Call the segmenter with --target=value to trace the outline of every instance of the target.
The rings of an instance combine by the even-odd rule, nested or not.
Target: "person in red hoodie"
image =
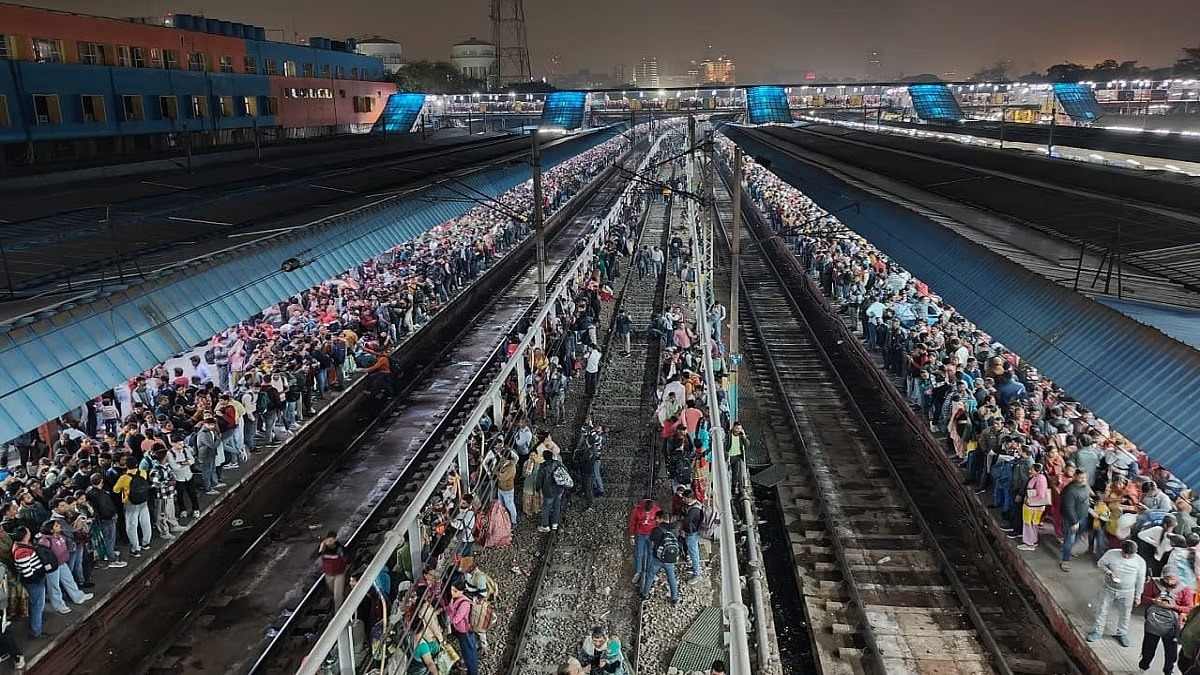
[[[1147,579],[1139,603],[1147,607],[1139,667],[1142,671],[1149,669],[1161,640],[1164,650],[1164,672],[1169,674],[1173,671],[1178,655],[1178,642],[1183,619],[1187,617],[1196,604],[1194,594],[1191,588],[1179,582],[1178,573],[1172,569],[1165,569],[1161,576]]]
[[[319,557],[324,580],[333,597],[333,608],[335,612],[345,600],[347,573],[351,560],[345,548],[338,540],[336,531],[329,531],[319,544],[317,553]]]
[[[633,546],[635,555],[635,574],[633,581],[634,585],[641,583],[641,578],[647,567],[651,552],[650,534],[657,524],[656,518],[661,509],[655,501],[649,497],[644,497],[632,510],[629,516],[628,527],[628,535]]]

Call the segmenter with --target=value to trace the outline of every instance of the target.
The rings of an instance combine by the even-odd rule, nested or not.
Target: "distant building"
[[[882,57],[878,51],[871,51],[868,56],[867,63],[867,80],[877,82],[882,81],[882,69],[883,71]]]
[[[706,59],[700,63],[700,74],[703,84],[710,84],[733,85],[736,80],[735,76],[736,68],[734,63],[725,56],[715,59]]]
[[[661,86],[659,71],[659,66],[657,57],[642,57],[640,62],[633,67],[633,82],[640,88],[657,88]]]
[[[205,147],[246,143],[266,129],[272,138],[309,137],[369,130],[395,87],[386,76],[381,59],[356,53],[354,41],[312,37],[306,46],[267,40],[265,28],[183,14],[160,18],[119,19],[0,4],[0,60],[0,143],[6,155],[72,161],[100,156],[111,158],[126,153],[144,155],[179,147],[183,142]]]
[[[357,41],[357,53],[380,59],[388,73],[396,73],[403,67],[404,63],[400,42],[377,36]]]
[[[630,81],[627,75],[627,68],[623,65],[617,65],[613,71],[613,83],[618,86],[626,84]]]
[[[451,61],[464,77],[488,82],[490,87],[497,63],[497,50],[494,44],[470,36],[470,38],[451,47]]]

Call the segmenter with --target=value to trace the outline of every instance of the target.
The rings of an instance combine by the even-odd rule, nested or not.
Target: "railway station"
[[[5,619],[0,629],[0,673],[543,675],[1057,674],[1200,673],[1197,386],[1200,382],[1199,123],[1189,127],[1197,80],[961,83],[897,81],[738,85],[731,81],[510,92],[492,86],[516,52],[474,38],[454,46],[486,91],[428,94],[406,88],[398,42],[268,39],[268,29],[186,14],[123,20],[0,4],[0,146],[0,459]],[[703,67],[731,78],[734,66],[721,56]],[[644,57],[632,85],[653,72]]]

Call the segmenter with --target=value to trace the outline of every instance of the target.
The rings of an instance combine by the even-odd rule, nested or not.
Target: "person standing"
[[[1182,621],[1191,611],[1196,604],[1192,589],[1180,583],[1176,571],[1167,568],[1159,578],[1151,578],[1146,581],[1141,596],[1141,604],[1146,606],[1143,637],[1139,666],[1140,670],[1148,670],[1161,640],[1164,652],[1164,673],[1171,675],[1178,656],[1178,643]]]
[[[460,653],[468,675],[479,675],[479,670],[477,644],[475,635],[471,629],[470,617],[472,605],[470,599],[466,594],[466,580],[459,578],[450,586],[450,599],[446,607],[446,613],[451,628],[458,640],[460,649]]]
[[[641,589],[641,597],[646,600],[660,570],[665,571],[672,604],[678,604],[678,583],[675,570],[680,551],[680,545],[675,524],[669,522],[669,514],[660,510],[656,515],[657,524],[650,534],[651,553],[648,569],[642,580]]]
[[[622,341],[623,349],[622,356],[628,357],[631,353],[631,344],[632,322],[624,309],[621,309],[618,314],[615,320],[615,328]]]
[[[1092,630],[1086,637],[1088,643],[1100,640],[1106,628],[1109,609],[1115,604],[1118,614],[1115,638],[1124,648],[1131,645],[1128,635],[1129,618],[1136,595],[1144,588],[1146,581],[1146,563],[1137,553],[1137,543],[1132,540],[1123,541],[1120,548],[1107,551],[1099,560],[1097,564],[1104,574],[1104,581],[1097,604],[1097,611]]]
[[[140,551],[149,547],[152,539],[152,531],[149,509],[152,489],[146,473],[135,464],[127,468],[125,473],[120,476],[114,486],[114,491],[121,499],[124,509],[126,533],[130,543],[130,556],[140,558]],[[144,533],[141,538],[138,533]]]
[[[730,431],[728,455],[732,482],[732,488],[735,494],[740,495],[743,482],[744,460],[744,452],[749,440],[740,421],[734,421]]]
[[[49,559],[52,555],[47,556],[47,552],[39,553],[33,541],[30,529],[19,525],[13,533],[13,546],[12,553],[14,565],[20,580],[29,597],[29,615],[30,637],[35,640],[52,634],[44,633],[43,626],[44,611],[46,599],[46,583],[47,573],[57,568]]]
[[[595,394],[598,386],[600,366],[602,355],[601,351],[597,348],[593,346],[588,348],[586,356],[585,373],[585,394],[590,396]]]
[[[1051,499],[1048,483],[1042,463],[1033,463],[1030,468],[1030,476],[1026,482],[1025,487],[1024,499],[1022,503],[1022,543],[1017,547],[1024,551],[1032,551],[1036,550],[1039,537],[1039,530],[1043,514]]]
[[[514,496],[517,465],[513,455],[510,451],[497,465],[495,471],[497,490],[497,498],[510,516],[512,528],[517,526],[518,516]]]
[[[160,537],[167,540],[174,539],[178,533],[183,531],[176,516],[176,499],[177,485],[173,472],[166,462],[168,451],[164,448],[159,448],[154,451],[152,464],[149,474],[149,478],[154,491],[154,496],[157,501],[157,515],[155,524],[158,529]]]
[[[44,580],[47,598],[53,608],[60,614],[67,614],[71,612],[64,599],[64,593],[73,604],[82,604],[95,597],[90,593],[86,593],[78,588],[69,566],[70,555],[60,521],[49,520],[44,523],[36,540],[38,545],[50,551],[58,564],[53,570],[46,572]]]
[[[317,554],[319,558],[324,581],[333,598],[333,610],[335,611],[345,602],[347,573],[351,561],[346,549],[338,540],[336,531],[328,531],[319,544]]]
[[[647,496],[639,502],[630,513],[627,531],[634,550],[635,562],[635,575],[632,580],[634,584],[640,583],[643,575],[647,570],[652,553],[651,549],[650,536],[657,523],[657,516],[661,511],[661,507],[651,498]]]
[[[697,499],[693,490],[685,489],[682,493],[684,504],[681,520],[681,530],[684,536],[691,565],[692,576],[688,580],[688,584],[696,584],[701,580],[700,557],[699,546],[700,530],[703,519],[703,508]]]
[[[536,485],[542,497],[539,526],[538,531],[544,533],[558,530],[560,525],[563,498],[567,485],[563,485],[560,476],[566,473],[567,469],[552,450],[546,449],[543,453],[543,461],[537,471]]]
[[[127,562],[120,560],[116,546],[118,517],[118,511],[113,502],[111,493],[103,488],[103,477],[98,472],[90,477],[90,486],[85,493],[86,497],[94,512],[98,522],[103,549],[97,551],[97,567],[104,568],[121,568],[127,566]]]
[[[1071,559],[1075,543],[1081,532],[1086,533],[1090,516],[1090,489],[1087,483],[1087,476],[1082,472],[1076,472],[1073,476],[1071,481],[1063,490],[1060,496],[1060,505],[1062,524],[1064,535],[1061,558],[1060,567],[1064,572],[1069,571]]]

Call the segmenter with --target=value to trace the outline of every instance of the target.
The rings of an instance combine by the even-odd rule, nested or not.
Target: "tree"
[[[1085,66],[1075,63],[1061,63],[1047,68],[1047,78],[1052,82],[1077,82],[1086,79],[1091,72],[1091,70]]]
[[[460,93],[486,90],[486,83],[479,80],[464,77],[453,64],[446,62],[434,62],[423,60],[410,63],[393,75],[393,79],[401,90],[433,94]]]
[[[968,81],[973,82],[1002,83],[1011,81],[1009,74],[1012,64],[1008,61],[998,61],[992,65],[975,73],[968,78]]]
[[[1175,75],[1200,75],[1200,47],[1182,47],[1183,57],[1177,60],[1174,70]]]

